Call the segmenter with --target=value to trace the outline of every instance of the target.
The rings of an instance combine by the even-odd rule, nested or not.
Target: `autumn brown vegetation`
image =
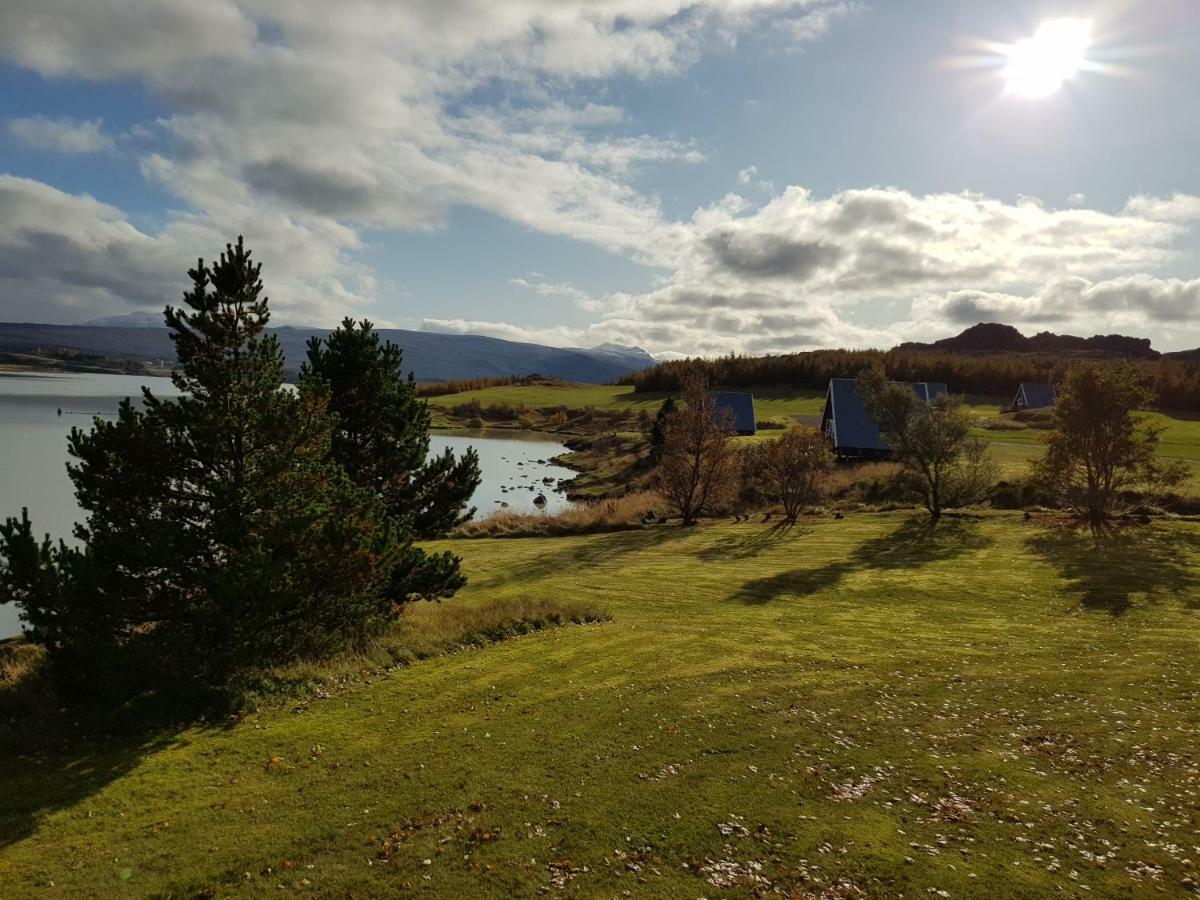
[[[754,447],[750,452],[760,457],[755,466],[764,500],[779,503],[783,509],[785,521],[794,524],[805,506],[815,503],[821,494],[824,480],[833,467],[834,459],[827,438],[818,431],[798,425],[789,428],[776,440]]]
[[[889,379],[897,381],[943,382],[955,393],[1010,397],[1020,382],[1062,383],[1073,361],[1063,354],[971,354],[921,351],[819,350],[808,352],[759,357],[729,356],[713,359],[688,359],[667,361],[626,377],[621,383],[633,386],[637,392],[678,391],[688,375],[695,374],[723,387],[787,386],[815,390],[824,389],[832,377],[858,378],[874,365],[881,365]],[[1146,382],[1152,404],[1164,409],[1200,409],[1200,364],[1190,361],[1160,359],[1129,362]]]
[[[731,442],[734,432],[732,415],[726,410],[718,410],[715,399],[702,376],[690,375],[682,386],[682,406],[669,415],[664,423],[664,445],[657,473],[657,489],[686,526],[694,524],[699,516],[722,509],[737,495],[739,479],[739,457]]]
[[[496,376],[498,377],[463,379],[455,379],[439,382],[421,382],[416,385],[417,394],[424,397],[443,396],[461,392],[479,390],[494,387],[503,387],[521,383],[521,379],[515,376]]]
[[[607,532],[639,527],[649,518],[657,519],[664,507],[662,498],[654,492],[642,491],[623,496],[579,502],[556,513],[520,512],[508,508],[464,524],[457,532],[458,537],[495,537],[548,536]]]

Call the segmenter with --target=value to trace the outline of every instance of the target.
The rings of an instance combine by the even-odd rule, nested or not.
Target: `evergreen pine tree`
[[[69,470],[85,520],[74,530],[79,546],[37,544],[27,518],[9,520],[0,532],[0,598],[18,602],[32,637],[45,643],[59,672],[86,686],[123,679],[125,688],[223,684],[238,672],[301,656],[318,656],[356,645],[394,616],[397,603],[430,592],[397,574],[420,566],[408,532],[390,516],[375,494],[355,484],[332,458],[333,429],[325,395],[311,382],[292,392],[283,386],[282,355],[275,338],[264,334],[269,314],[259,270],[239,237],[211,268],[198,263],[183,308],[165,310],[181,369],[172,378],[185,395],[165,401],[145,390],[140,409],[125,400],[114,421],[96,420],[90,431],[72,430]]]
[[[661,461],[666,443],[667,425],[670,418],[677,408],[673,397],[668,396],[660,407],[652,424],[650,436],[650,461],[651,465],[657,466]]]
[[[465,507],[480,482],[478,454],[471,448],[458,460],[451,449],[428,460],[430,415],[427,404],[417,396],[413,375],[404,376],[402,350],[390,342],[382,342],[369,321],[357,323],[346,317],[340,327],[323,339],[314,337],[308,341],[307,359],[301,370],[301,382],[312,381],[329,389],[331,411],[337,416],[332,453],[355,482],[376,492],[385,502],[391,515],[407,524],[419,538],[439,537],[471,517],[475,509]]]

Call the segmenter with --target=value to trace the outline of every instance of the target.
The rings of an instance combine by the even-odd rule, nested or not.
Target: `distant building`
[[[841,458],[882,459],[891,455],[891,449],[882,439],[878,423],[867,414],[856,380],[837,378],[830,380],[820,428],[829,438],[837,456]],[[923,402],[948,393],[946,385],[941,383],[898,383],[909,386]]]
[[[755,435],[757,429],[753,395],[746,393],[724,392],[718,391],[713,394],[718,415],[727,410],[732,416],[734,429],[738,435]]]
[[[1047,408],[1055,406],[1056,402],[1056,391],[1052,385],[1039,383],[1021,383],[1011,406],[1011,411]]]

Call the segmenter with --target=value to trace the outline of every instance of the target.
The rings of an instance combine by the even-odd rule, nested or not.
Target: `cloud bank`
[[[649,290],[593,296],[572,285],[513,281],[553,302],[576,304],[594,315],[592,326],[530,329],[501,322],[430,319],[427,326],[563,344],[630,343],[661,354],[783,351],[830,344],[879,345],[988,318],[1089,328],[1189,322],[1198,282],[1157,277],[1200,214],[1200,198],[1135,196],[1118,211],[1087,209],[1079,196],[1065,209],[974,194],[914,194],[895,187],[865,187],[820,197],[797,185],[776,192],[752,165],[740,170],[738,186],[764,203],[731,194],[679,221],[667,219],[657,198],[636,187],[647,165],[688,166],[704,159],[706,150],[684,137],[649,133],[596,89],[608,78],[678,78],[707,53],[721,52],[750,31],[766,28],[793,47],[821,38],[859,7],[829,0],[411,0],[346,0],[317,8],[284,0],[97,0],[18,0],[0,6],[0,57],[49,77],[136,80],[173,112],[151,125],[160,139],[138,158],[143,175],[180,201],[157,231],[139,230],[115,207],[31,180],[0,176],[0,281],[7,317],[69,322],[175,300],[183,268],[242,232],[268,266],[269,285],[280,321],[323,323],[372,310],[381,288],[360,257],[363,235],[377,231],[421,232],[443,228],[453,207],[470,206],[541,232],[589,243],[648,266]],[[30,147],[75,154],[111,152],[118,146],[97,120],[32,119],[8,122],[10,133]]]

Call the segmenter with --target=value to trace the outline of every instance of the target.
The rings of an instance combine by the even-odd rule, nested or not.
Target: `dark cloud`
[[[349,173],[332,169],[320,169],[304,167],[286,159],[280,158],[244,166],[243,173],[246,182],[253,188],[270,193],[281,199],[316,213],[336,218],[366,216],[372,208],[375,186]]]
[[[820,269],[835,266],[844,253],[837,247],[817,241],[794,240],[774,234],[741,233],[728,230],[711,234],[704,241],[719,266],[733,274],[749,278],[786,278],[804,280],[812,278]]]
[[[873,229],[886,229],[893,233],[916,239],[933,237],[936,233],[930,226],[913,218],[911,209],[902,195],[896,193],[886,194],[882,192],[849,192],[837,205],[836,211],[829,218],[828,227],[835,232],[842,235],[867,231]]]
[[[919,244],[907,244],[867,237],[856,242],[853,263],[839,280],[839,286],[859,290],[895,290],[918,284],[986,282],[995,274],[995,266],[972,261],[969,253],[951,261],[925,253]]]

